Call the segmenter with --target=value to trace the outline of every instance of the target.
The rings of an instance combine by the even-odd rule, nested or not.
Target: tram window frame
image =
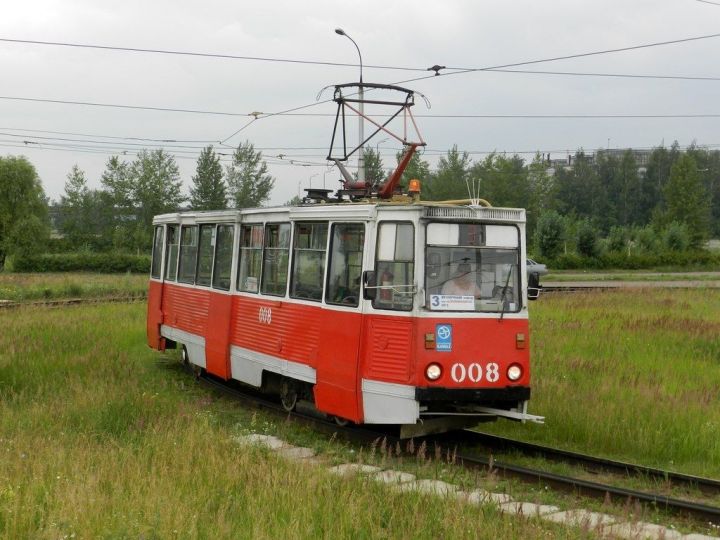
[[[216,224],[200,224],[199,227],[195,277],[194,284],[198,286],[211,287],[212,279],[215,247],[216,243]],[[205,232],[209,231],[209,236]]]
[[[213,260],[212,283],[212,288],[227,291],[229,290],[232,282],[232,269],[235,226],[231,224],[217,224],[216,231],[215,250]],[[222,230],[226,230],[230,232],[222,233]],[[220,257],[225,257],[221,262]],[[222,266],[218,263],[222,263]],[[218,271],[219,267],[221,271]]]
[[[360,298],[363,260],[364,252],[366,227],[364,222],[342,222],[332,224],[330,232],[330,243],[328,251],[327,273],[325,303],[331,305],[339,305],[349,307],[358,307]],[[346,243],[342,235],[348,234],[359,237]],[[352,247],[359,247],[359,249],[343,249],[347,243]],[[336,251],[338,244],[342,247]],[[352,246],[353,241],[357,246]],[[356,271],[351,270],[356,267]],[[352,261],[354,257],[356,261]]]
[[[236,287],[239,292],[247,292],[255,294],[259,294],[262,270],[264,239],[264,225],[261,223],[249,223],[240,225],[240,242],[239,246],[237,278]],[[247,261],[251,265],[247,268],[250,268],[258,273],[251,275],[249,271],[246,274],[244,265]],[[254,282],[250,280],[254,278]],[[256,268],[253,267],[257,264]]]
[[[180,283],[190,284],[194,284],[196,267],[199,236],[199,232],[198,225],[182,225],[181,230],[178,263],[177,281]],[[194,233],[190,240],[194,239],[194,244],[184,244],[187,235],[187,231],[193,231]],[[189,261],[186,263],[185,258],[189,255],[185,251],[190,251],[192,258],[191,265]],[[188,248],[194,248],[193,252]],[[183,264],[187,264],[187,269]],[[189,272],[192,268],[192,273]]]
[[[312,222],[298,222],[294,223],[293,249],[290,296],[292,298],[318,302],[323,301],[325,272],[328,250],[328,237],[329,223],[322,221],[314,221]],[[316,274],[319,265],[319,279],[307,279],[308,271],[310,275]]]
[[[164,249],[163,249],[165,238],[165,229],[164,225],[157,225],[154,229],[152,254],[151,265],[151,278],[156,279],[161,279],[162,275],[162,262]]]
[[[167,224],[167,232],[165,240],[166,245],[165,250],[165,280],[175,282],[177,278],[180,241],[180,224]],[[171,236],[175,242],[171,243]]]
[[[415,276],[415,241],[416,231],[415,224],[411,221],[382,221],[378,223],[376,242],[375,265],[377,280],[378,293],[372,301],[372,305],[374,309],[398,311],[411,311],[414,306],[415,288],[413,287]],[[386,248],[383,230],[390,225],[395,227],[393,245]],[[405,238],[399,238],[400,227],[410,227],[410,242]],[[393,259],[386,258],[381,259],[381,254],[388,255],[391,250]],[[382,287],[399,287],[403,287],[407,292],[393,288],[386,289]],[[405,274],[403,280],[394,277],[401,273]]]
[[[425,262],[425,296],[423,308],[437,313],[450,312],[489,313],[518,313],[523,307],[521,264],[521,232],[517,224],[494,224],[490,223],[433,221],[426,225]],[[442,304],[444,284],[457,279],[457,270],[462,263],[469,266],[465,273],[473,277],[475,286],[480,290],[480,295],[476,296],[473,308],[463,303]],[[481,228],[480,234],[471,234],[471,227]],[[499,262],[504,258],[513,259],[513,262]],[[505,274],[501,265],[510,267]],[[435,226],[438,230],[430,231]],[[470,295],[463,293],[463,297]]]
[[[261,275],[260,292],[265,295],[284,297],[287,291],[289,272],[289,260],[292,228],[290,221],[286,222],[273,222],[265,224],[264,242]],[[273,237],[273,230],[277,230],[277,236]],[[274,279],[270,280],[271,274],[275,274]]]

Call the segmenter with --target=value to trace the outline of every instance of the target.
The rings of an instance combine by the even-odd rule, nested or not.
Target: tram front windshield
[[[426,308],[435,311],[516,312],[521,308],[519,273],[520,251],[519,229],[513,225],[503,225],[472,223],[442,223],[434,222],[427,225],[426,266],[425,273]]]

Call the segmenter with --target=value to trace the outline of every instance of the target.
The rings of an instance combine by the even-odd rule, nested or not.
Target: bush
[[[656,251],[658,243],[657,239],[658,235],[651,225],[647,225],[644,227],[638,228],[635,233],[635,243],[640,250],[647,253],[652,253]]]
[[[612,226],[607,239],[607,250],[613,252],[624,252],[627,246],[629,234],[625,228],[617,226]]]
[[[685,251],[690,244],[691,236],[687,225],[675,222],[671,222],[664,232],[663,241],[665,248],[671,251],[678,252]]]
[[[103,273],[150,273],[150,256],[112,253],[85,253],[46,254],[19,256],[14,258],[12,267],[14,272],[60,272],[83,271]]]
[[[715,254],[708,251],[697,250],[680,252],[674,251],[667,251],[660,253],[635,253],[631,254],[615,252],[608,252],[596,257],[585,257],[575,254],[567,254],[561,255],[548,262],[548,268],[562,270],[569,270],[592,269],[596,270],[611,269],[622,269],[629,270],[665,268],[671,267],[676,268],[714,268],[720,265],[720,254]]]
[[[598,235],[596,230],[589,221],[584,220],[578,224],[576,240],[578,253],[582,256],[590,258],[594,257],[598,255]]]
[[[538,221],[536,233],[537,245],[541,256],[547,258],[552,258],[558,255],[562,249],[565,233],[563,221],[559,214],[553,211],[550,211],[543,214]]]

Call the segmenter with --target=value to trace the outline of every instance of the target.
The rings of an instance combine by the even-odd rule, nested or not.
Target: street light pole
[[[363,147],[364,135],[364,120],[362,115],[364,114],[364,106],[363,102],[364,96],[363,81],[362,70],[363,72],[362,56],[359,48],[356,42],[341,28],[336,28],[335,33],[341,36],[347,37],[354,45],[356,47],[359,57],[360,64],[359,107],[360,116],[359,121],[359,145],[360,143],[358,162],[358,181],[365,181],[365,176],[364,145]]]

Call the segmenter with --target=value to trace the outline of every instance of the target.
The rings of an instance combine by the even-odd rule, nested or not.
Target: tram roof
[[[157,224],[168,223],[213,223],[224,222],[231,223],[245,221],[243,217],[262,219],[289,219],[293,220],[306,219],[314,220],[321,219],[373,219],[380,212],[413,212],[430,219],[448,219],[452,220],[475,219],[503,222],[524,223],[526,219],[526,209],[462,205],[431,201],[423,201],[412,203],[403,203],[384,201],[364,202],[321,203],[300,205],[205,211],[189,211],[170,213],[155,216],[153,223]]]

